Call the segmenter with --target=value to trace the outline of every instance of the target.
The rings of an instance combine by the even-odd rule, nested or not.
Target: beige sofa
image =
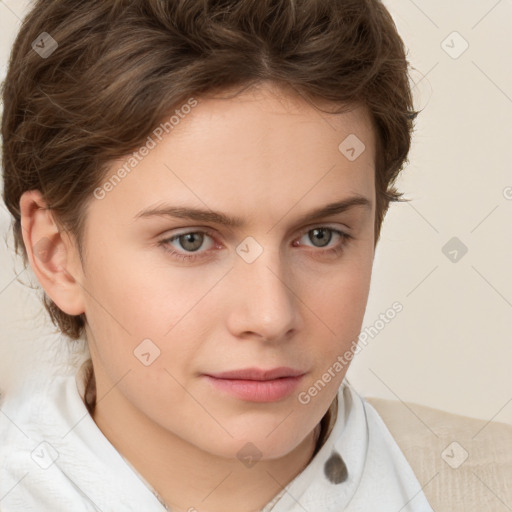
[[[364,398],[374,407],[382,418],[415,472],[427,498],[436,512],[512,512],[512,425],[495,422],[489,422],[458,415],[412,403],[368,397]]]

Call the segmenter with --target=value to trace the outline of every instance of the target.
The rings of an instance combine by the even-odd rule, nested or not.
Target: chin
[[[301,438],[296,438],[298,431],[294,426],[289,424],[285,426],[284,423],[276,428],[275,426],[267,429],[258,429],[251,433],[247,433],[233,442],[235,449],[228,456],[232,457],[234,453],[237,458],[243,457],[245,455],[256,457],[260,460],[275,460],[286,456],[296,449],[304,442],[308,432],[305,432]],[[295,435],[290,435],[291,430],[295,432]]]

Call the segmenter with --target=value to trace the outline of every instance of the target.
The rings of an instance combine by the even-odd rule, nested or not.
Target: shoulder
[[[8,392],[0,391],[0,449],[9,447],[13,443],[18,443],[30,437],[25,431],[24,427],[28,419],[32,417],[37,403],[37,397],[36,393],[31,394],[35,389],[28,386],[23,386]]]
[[[459,415],[413,403],[369,397],[365,397],[365,402],[376,410],[405,456],[423,487],[423,490],[436,512],[464,510],[469,511],[512,509],[512,425],[477,419]]]
[[[5,395],[0,406],[0,510],[7,510],[41,511],[52,510],[74,510],[80,504],[80,510],[93,510],[92,506],[78,489],[67,471],[66,461],[70,456],[69,451],[78,446],[71,444],[68,450],[65,432],[68,428],[68,411],[60,408],[59,402],[63,401],[64,386],[65,380],[59,377],[52,376],[44,380],[33,379],[14,389],[10,389]],[[76,453],[76,459],[72,458],[72,464],[81,465],[80,453]]]
[[[23,506],[29,501],[28,496],[26,501],[20,500],[21,490],[25,490],[25,483],[29,480],[27,476],[30,471],[30,464],[33,445],[29,429],[27,427],[27,420],[33,414],[35,405],[33,397],[29,397],[24,390],[11,391],[2,394],[0,406],[0,494],[1,504],[6,507],[10,506],[12,510]]]

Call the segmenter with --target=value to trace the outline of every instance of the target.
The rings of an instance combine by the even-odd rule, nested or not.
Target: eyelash
[[[214,234],[208,230],[198,230],[194,231],[184,232],[164,239],[158,242],[158,245],[162,247],[166,253],[170,254],[171,257],[181,261],[194,262],[199,259],[203,259],[209,257],[203,252],[185,254],[169,248],[169,243],[180,238],[182,236],[189,234],[201,234],[206,235],[215,240]],[[328,249],[316,251],[326,255],[338,255],[343,252],[348,244],[354,237],[337,229],[325,226],[316,226],[301,233],[300,238],[312,231],[316,229],[325,229],[340,236],[341,240],[335,247]]]

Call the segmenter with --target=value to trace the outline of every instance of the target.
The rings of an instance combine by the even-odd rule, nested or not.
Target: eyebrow
[[[178,218],[219,224],[233,228],[241,228],[245,226],[245,221],[239,217],[231,217],[223,213],[204,209],[191,208],[176,206],[165,204],[161,204],[146,208],[139,212],[134,216],[134,220],[141,218],[148,218],[156,216]],[[360,195],[355,195],[336,202],[327,204],[327,205],[311,210],[297,219],[298,223],[302,223],[329,216],[335,215],[357,207],[363,207],[371,212],[372,202],[367,198]]]

